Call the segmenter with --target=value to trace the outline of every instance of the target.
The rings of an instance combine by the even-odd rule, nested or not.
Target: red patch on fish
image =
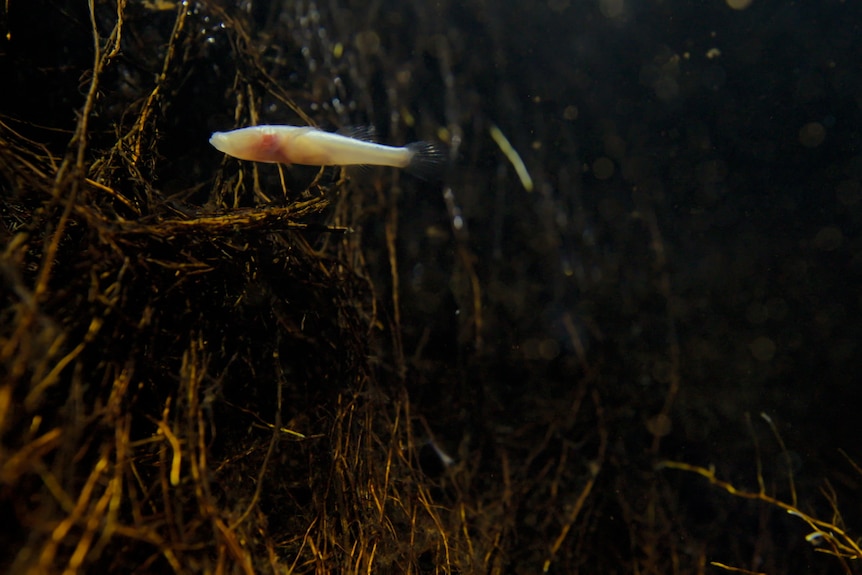
[[[286,163],[280,141],[278,135],[273,133],[262,133],[256,145],[258,151],[257,155],[265,161]]]
[[[264,133],[261,138],[259,145],[262,150],[270,151],[270,152],[278,148],[279,143],[276,135],[271,133]]]

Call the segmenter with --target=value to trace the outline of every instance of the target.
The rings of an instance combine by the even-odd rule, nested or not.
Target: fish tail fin
[[[448,162],[448,151],[446,147],[438,143],[423,141],[412,143],[406,146],[411,153],[411,158],[409,164],[404,168],[407,172],[416,177],[425,180],[434,180],[441,179],[446,169]]]

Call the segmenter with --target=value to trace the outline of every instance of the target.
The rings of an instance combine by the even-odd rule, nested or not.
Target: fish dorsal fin
[[[338,134],[359,140],[370,142],[377,142],[378,140],[376,129],[372,126],[345,126],[337,131]]]

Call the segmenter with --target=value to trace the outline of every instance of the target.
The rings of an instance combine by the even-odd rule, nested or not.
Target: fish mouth
[[[209,142],[213,147],[220,151],[224,153],[229,153],[227,148],[229,148],[227,135],[223,132],[215,132],[210,136]]]

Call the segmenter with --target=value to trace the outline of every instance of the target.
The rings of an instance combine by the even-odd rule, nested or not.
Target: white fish
[[[419,177],[428,178],[440,174],[447,161],[445,149],[434,143],[418,142],[402,147],[387,146],[309,127],[278,125],[264,125],[213,133],[209,141],[219,151],[239,159],[260,162],[325,166],[374,165],[401,168]]]

